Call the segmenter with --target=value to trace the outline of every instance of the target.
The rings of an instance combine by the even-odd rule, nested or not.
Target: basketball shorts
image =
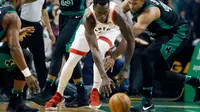
[[[85,35],[85,29],[83,25],[79,25],[81,26],[79,27],[75,36],[75,39],[73,43],[72,44],[72,45],[69,50],[70,52],[81,56],[85,56],[90,49],[87,41]],[[107,51],[113,46],[114,46],[114,43],[117,37],[120,33],[120,30],[117,28],[113,29],[111,29],[108,31],[97,36],[96,37],[99,49],[101,46],[101,48],[104,47],[103,49]]]

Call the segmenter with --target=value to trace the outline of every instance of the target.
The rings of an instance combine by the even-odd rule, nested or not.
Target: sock
[[[14,89],[13,88],[12,93],[15,94],[23,93],[23,90],[19,90]]]
[[[55,80],[49,78],[48,77],[46,81],[52,84],[53,84]]]
[[[44,86],[43,91],[47,90],[47,88],[50,88],[54,82],[56,80],[53,80],[49,78],[48,79],[47,77],[46,82]]]
[[[185,84],[188,84],[194,87],[199,87],[200,85],[200,79],[195,77],[187,76],[186,76],[185,80]]]
[[[80,90],[80,93],[82,89],[83,91],[84,87],[84,83],[82,79],[83,78],[79,78],[77,79],[73,79],[74,82],[76,86],[77,90],[78,93]]]
[[[143,90],[143,98],[146,98],[151,100],[152,98],[152,93],[153,87],[144,87]]]
[[[66,63],[65,63],[61,72],[60,80],[59,81],[57,93],[58,91],[63,97],[64,91],[68,82],[72,75],[72,73],[74,69],[74,68],[78,62],[78,61],[83,57],[72,53],[70,53],[69,57]]]
[[[94,83],[93,81],[93,87],[91,88],[96,88],[99,92],[102,80],[99,72],[95,64],[93,65],[94,75],[93,79]]]
[[[76,86],[80,86],[84,85],[84,83],[82,79],[83,78],[79,78],[77,79],[73,79],[74,83]]]
[[[18,104],[22,103],[23,97],[23,90],[20,90],[14,89],[13,88],[11,97],[9,103],[10,105],[11,103],[11,107],[16,107],[16,104]]]

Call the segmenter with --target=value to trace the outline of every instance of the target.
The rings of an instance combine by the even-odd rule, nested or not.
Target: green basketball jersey
[[[180,15],[175,12],[169,7],[159,0],[145,0],[145,2],[140,10],[133,14],[133,20],[137,21],[137,18],[142,12],[151,7],[158,7],[160,10],[160,18],[159,18],[151,23],[150,24],[147,28],[147,31],[150,31],[152,34],[157,35],[165,35],[171,33],[177,33],[178,30],[182,30],[180,29],[183,24],[187,24],[187,23]],[[187,38],[189,37],[185,37],[183,38]]]
[[[15,7],[10,6],[6,6],[4,7],[0,7],[0,24],[1,22],[0,29],[0,43],[5,37],[6,39],[6,30],[8,29],[4,29],[2,25],[3,18],[5,15],[5,14],[13,12],[16,12],[14,8]]]
[[[84,11],[86,8],[86,0],[59,0],[60,6],[60,8],[63,15],[63,13],[69,15],[76,13],[83,12],[84,12]]]

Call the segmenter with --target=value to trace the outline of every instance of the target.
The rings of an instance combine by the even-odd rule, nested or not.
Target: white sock
[[[69,57],[66,63],[65,63],[61,72],[61,74],[58,86],[57,92],[59,92],[63,97],[63,94],[67,84],[68,84],[68,82],[72,75],[72,71],[73,73],[74,68],[78,62],[78,61],[83,57],[75,54],[71,53],[70,53]]]
[[[94,73],[93,82],[93,87],[91,88],[95,88],[99,90],[97,91],[99,91],[101,84],[102,80],[99,72],[94,62],[93,69]]]

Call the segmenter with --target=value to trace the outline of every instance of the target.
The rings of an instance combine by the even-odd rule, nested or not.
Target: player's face
[[[130,9],[133,13],[136,13],[142,6],[144,2],[144,0],[128,0],[128,2]]]
[[[107,5],[102,6],[98,4],[94,7],[95,14],[97,18],[97,20],[103,23],[104,22],[105,22],[108,15],[109,9],[109,3],[105,4]]]

